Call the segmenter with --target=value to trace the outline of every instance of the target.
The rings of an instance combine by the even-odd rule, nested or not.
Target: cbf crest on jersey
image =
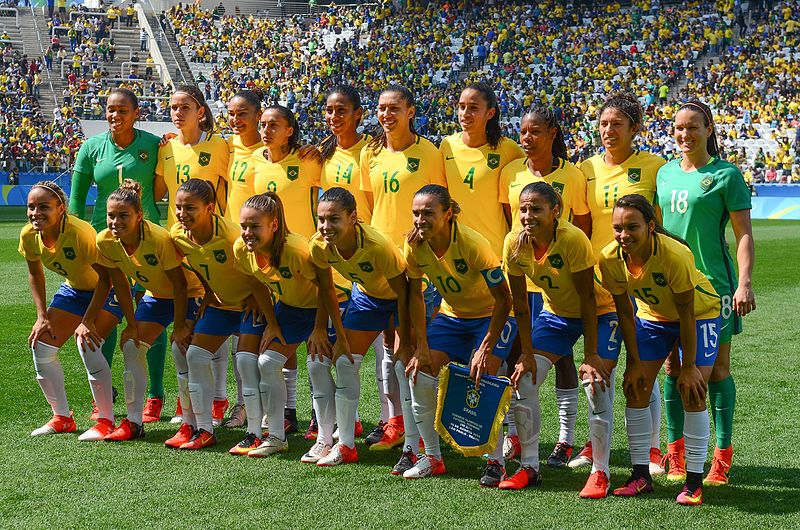
[[[629,182],[634,183],[639,183],[641,179],[641,175],[642,169],[640,168],[628,168],[627,175]]]
[[[76,253],[73,247],[64,247],[63,250],[64,255],[66,259],[72,260],[76,259]]]
[[[491,169],[497,169],[500,164],[500,154],[494,153],[489,153],[487,159],[487,166]]]
[[[564,191],[564,184],[559,182],[557,182],[553,181],[552,186],[559,194],[559,195],[563,195]]]
[[[224,249],[217,249],[219,250],[214,250],[213,253],[215,259],[218,263],[223,264],[227,261],[227,257],[226,253]]]
[[[154,254],[146,254],[143,256],[148,265],[152,266],[156,266],[158,264],[158,260],[156,255]]]
[[[454,263],[456,271],[460,274],[466,274],[468,270],[468,266],[465,260],[460,258],[456,258],[458,259],[454,259]]]
[[[700,186],[703,191],[706,192],[710,190],[713,186],[714,184],[714,180],[713,175],[705,175],[700,182]]]
[[[146,162],[149,158],[149,153],[145,150],[140,149],[138,152],[138,157],[142,162]]]
[[[359,262],[358,264],[362,271],[368,273],[374,272],[374,268],[372,264],[368,261],[364,262]]]
[[[557,268],[555,269],[560,269],[564,266],[564,262],[562,257],[558,254],[554,254],[547,257],[552,267]]]
[[[207,152],[200,152],[200,153],[198,157],[198,161],[200,166],[208,166],[211,160],[211,154]]]
[[[297,180],[299,176],[299,166],[288,166],[286,171],[287,175],[287,179],[291,181]]]
[[[417,158],[409,157],[407,160],[407,170],[412,173],[416,172],[419,168],[420,164],[420,160]]]
[[[659,286],[662,287],[666,287],[667,285],[667,281],[665,277],[662,273],[657,272],[653,272],[652,275],[654,283]]]
[[[279,272],[281,276],[285,279],[290,279],[292,278],[292,274],[289,268],[284,266],[285,267],[279,267]]]

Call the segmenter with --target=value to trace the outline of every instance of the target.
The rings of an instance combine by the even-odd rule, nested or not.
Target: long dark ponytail
[[[713,115],[710,107],[698,99],[694,98],[680,105],[679,111],[685,109],[690,110],[695,112],[699,111],[703,118],[704,127],[712,127],[712,132],[707,141],[707,151],[710,156],[715,157],[721,157],[718,139],[715,126],[713,120]]]
[[[502,138],[502,132],[500,124],[500,109],[496,94],[490,85],[485,82],[472,82],[463,90],[473,90],[479,93],[487,104],[489,108],[494,108],[495,112],[493,116],[487,121],[485,130],[487,137],[487,142],[492,149],[496,149],[500,143]]]
[[[552,146],[552,156],[562,159],[568,160],[569,156],[562,129],[556,113],[552,109],[541,106],[533,106],[523,115],[522,120],[530,116],[535,116],[544,122],[548,128],[557,130]]]

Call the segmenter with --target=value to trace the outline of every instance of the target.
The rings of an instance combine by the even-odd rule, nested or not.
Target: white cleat
[[[319,460],[328,456],[332,449],[330,445],[318,440],[301,458],[301,463],[312,463],[316,464]]]
[[[114,431],[115,427],[112,421],[102,418],[92,427],[83,433],[78,437],[79,441],[101,441],[109,434]]]
[[[264,457],[279,453],[288,451],[288,440],[281,440],[274,436],[268,436],[266,440],[258,447],[248,452],[246,456],[253,457]]]
[[[268,430],[269,426],[268,418],[266,414],[262,417],[261,428],[264,430]]]
[[[170,423],[173,424],[180,424],[184,421],[183,420],[181,415],[175,415],[170,419]]]
[[[340,442],[338,442],[333,446],[328,455],[318,460],[316,464],[320,467],[326,467],[337,466],[343,464],[354,463],[358,461],[358,454],[355,447],[349,448]]]
[[[445,468],[443,460],[427,455],[419,459],[414,466],[403,473],[403,478],[410,479],[417,479],[444,474],[445,472]]]

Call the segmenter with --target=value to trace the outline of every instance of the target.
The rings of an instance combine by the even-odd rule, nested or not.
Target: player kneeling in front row
[[[477,232],[456,222],[460,208],[442,185],[429,184],[416,192],[412,205],[414,226],[405,243],[404,252],[408,267],[410,298],[409,308],[416,335],[416,352],[405,370],[409,376],[414,419],[424,440],[426,454],[402,474],[404,478],[416,479],[445,473],[445,469],[434,424],[437,404],[438,376],[440,368],[452,360],[471,365],[471,375],[477,379],[483,374],[496,375],[503,361],[509,355],[516,332],[516,321],[509,314],[511,307],[511,296],[497,257],[487,240]],[[484,487],[497,487],[506,477],[502,443],[498,444],[492,451],[480,482]],[[423,275],[428,278],[442,295],[441,310],[426,327],[422,283]],[[470,364],[470,354],[474,350],[474,356]]]
[[[97,265],[96,233],[91,225],[66,213],[66,195],[53,181],[42,181],[33,186],[28,195],[27,214],[30,224],[24,226],[20,235],[19,252],[27,260],[28,278],[38,318],[27,341],[32,350],[37,380],[53,412],[53,418],[46,424],[32,432],[32,436],[74,432],[76,425],[67,401],[63,368],[58,358],[59,349],[74,332],[78,349],[86,368],[93,396],[99,411],[97,423],[78,438],[83,441],[99,441],[114,430],[111,370],[101,351],[104,339],[118,323],[122,313],[110,289],[111,284],[107,269]],[[63,276],[65,280],[53,297],[48,308],[45,303],[46,286],[43,266]],[[130,290],[125,290],[120,296],[130,296]]]
[[[171,340],[184,354],[188,345],[198,304],[195,298],[203,295],[203,289],[198,279],[181,265],[181,259],[171,240],[167,230],[143,218],[140,183],[126,179],[121,187],[110,194],[107,203],[107,228],[97,235],[98,264],[115,271],[120,270],[147,290],[134,310],[130,297],[120,297],[121,309],[126,316],[127,326],[119,338],[124,357],[124,386],[127,415],[114,432],[103,438],[108,441],[122,441],[144,437],[142,407],[147,385],[146,355],[150,346],[174,320],[174,325]],[[118,293],[129,289],[126,276],[114,275],[114,288]]]
[[[684,429],[686,464],[686,482],[675,502],[685,505],[702,505],[702,473],[708,450],[709,430],[709,417],[706,405],[706,386],[717,355],[720,326],[720,299],[706,277],[696,269],[692,252],[683,242],[666,232],[656,220],[653,206],[642,195],[627,195],[617,200],[613,213],[613,227],[616,241],[603,248],[599,262],[603,285],[613,296],[628,354],[623,386],[626,398],[626,425],[633,473],[623,486],[614,490],[616,496],[633,496],[653,490],[649,469],[649,453],[651,422],[649,410],[649,391],[664,361],[675,346],[679,346],[681,364],[678,385],[684,407]],[[635,296],[638,308],[635,317],[630,297]]]
[[[595,452],[592,473],[580,497],[601,498],[607,495],[609,487],[609,458],[613,412],[610,386],[613,382],[613,371],[620,349],[616,317],[610,295],[594,282],[594,270],[596,263],[590,241],[583,231],[565,220],[559,220],[563,206],[560,194],[545,181],[526,185],[520,194],[519,209],[521,229],[508,235],[504,247],[504,267],[509,276],[519,328],[522,355],[512,377],[518,396],[515,408],[515,419],[521,446],[521,469],[513,476],[499,485],[500,489],[519,489],[540,484],[539,463],[540,408],[539,389],[552,365],[564,356],[572,354],[572,349],[580,336],[584,336],[584,362],[580,370],[590,407],[590,434]],[[529,316],[530,310],[525,275],[543,290],[544,308],[534,322],[531,333]]]

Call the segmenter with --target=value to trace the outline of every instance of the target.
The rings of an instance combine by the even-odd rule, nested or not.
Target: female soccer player
[[[360,155],[363,148],[372,137],[367,134],[362,134],[357,131],[363,115],[363,110],[359,93],[350,85],[340,85],[331,89],[326,95],[325,112],[325,120],[331,134],[320,145],[322,163],[321,184],[324,191],[333,187],[341,187],[346,189],[355,197],[361,222],[368,225],[372,217],[371,206],[364,191],[360,189]],[[377,426],[365,438],[365,444],[378,448],[398,438],[390,433],[384,438],[386,428],[402,431],[402,416],[397,381],[392,368],[391,349],[384,345],[382,337],[378,336],[374,345],[376,356],[375,374],[381,406],[381,417]],[[334,284],[351,285],[334,268]],[[312,419],[312,425],[307,437],[312,438],[316,435],[316,421]],[[358,436],[360,423],[357,419],[356,431]]]
[[[255,294],[264,293],[261,283],[234,269],[233,244],[239,234],[238,226],[214,212],[216,205],[213,186],[203,179],[191,178],[179,186],[175,198],[175,206],[178,222],[169,230],[172,240],[203,284],[205,293],[193,331],[191,343],[184,353],[173,344],[173,356],[178,374],[178,383],[182,412],[182,424],[175,436],[164,442],[168,447],[195,450],[217,444],[213,433],[212,414],[214,377],[211,370],[214,356],[227,355],[218,351],[231,335],[239,333],[256,334],[254,323],[258,310]]]
[[[296,352],[299,345],[310,338],[317,315],[317,300],[316,275],[310,260],[307,241],[302,235],[291,233],[287,228],[281,199],[274,191],[250,197],[244,204],[240,212],[241,235],[234,244],[234,267],[269,287],[276,302],[266,299],[264,312],[266,327],[261,329],[264,334],[242,333],[236,358],[242,378],[247,418],[247,430],[245,438],[230,450],[231,454],[261,457],[287,451],[288,443],[283,430],[287,391],[282,369],[292,357],[296,366]],[[262,410],[268,416],[269,436],[261,443]],[[320,309],[322,324],[316,328],[325,339],[326,312]]]
[[[337,335],[333,348],[312,348],[306,361],[313,388],[313,397],[319,431],[316,443],[301,460],[323,467],[356,462],[358,458],[354,440],[354,430],[360,392],[359,367],[369,347],[383,330],[399,323],[400,341],[397,355],[407,360],[411,353],[408,314],[408,284],[405,274],[405,263],[398,248],[387,236],[374,228],[359,222],[355,199],[345,188],[333,187],[322,194],[318,208],[318,232],[310,242],[310,255],[319,280],[320,295],[331,318]],[[331,267],[354,282],[351,298],[343,318],[338,314]],[[338,424],[340,440],[331,448],[334,419]],[[336,366],[336,384],[331,376],[331,365]]]
[[[111,284],[105,269],[96,265],[97,251],[95,243],[96,233],[91,225],[67,213],[67,198],[59,186],[51,181],[40,181],[29,191],[27,215],[29,222],[21,231],[18,251],[26,260],[28,268],[28,280],[38,317],[27,341],[32,350],[37,379],[53,412],[53,418],[46,424],[32,432],[32,436],[55,434],[75,431],[76,426],[67,401],[63,369],[58,358],[58,351],[70,335],[75,334],[79,352],[86,368],[93,396],[99,411],[97,423],[78,438],[83,441],[99,441],[114,430],[111,369],[101,352],[103,340],[117,324],[122,315],[119,305],[110,291]],[[66,278],[47,308],[45,300],[46,287],[43,266]],[[129,290],[120,294],[120,298],[131,295]]]
[[[573,348],[580,335],[584,336],[584,362],[581,367],[581,377],[590,405],[589,426],[595,452],[593,472],[581,493],[581,497],[604,498],[609,490],[609,460],[613,413],[609,387],[613,384],[613,372],[620,349],[618,327],[612,299],[594,280],[596,261],[587,234],[567,221],[559,221],[563,206],[562,196],[548,183],[539,181],[525,186],[520,194],[519,205],[520,228],[506,237],[503,260],[512,290],[523,352],[512,379],[518,390],[516,421],[521,443],[521,469],[510,479],[500,484],[500,489],[519,489],[540,484],[538,449],[540,426],[539,388],[551,366],[563,357],[571,357]],[[526,277],[534,281],[543,290],[544,308],[534,320],[531,334]]]
[[[159,150],[158,162],[156,170],[155,196],[160,198],[167,194],[170,205],[168,213],[168,225],[173,226],[176,221],[175,206],[175,199],[178,187],[191,178],[201,178],[211,183],[215,193],[215,214],[225,215],[228,195],[228,173],[229,151],[228,145],[223,138],[214,134],[214,117],[200,90],[193,85],[178,85],[170,98],[170,110],[172,121],[178,131],[177,136],[170,139]]]
[[[106,105],[106,119],[109,124],[109,130],[89,138],[81,146],[74,165],[68,211],[85,220],[85,205],[90,186],[94,183],[97,187],[97,195],[91,221],[93,227],[98,233],[106,228],[106,207],[108,196],[120,186],[126,177],[141,183],[142,189],[142,205],[145,218],[155,223],[160,222],[160,213],[156,205],[153,191],[158,152],[159,137],[134,127],[140,113],[139,100],[133,92],[125,88],[115,88],[108,94]],[[144,422],[157,421],[160,417],[164,397],[163,376],[167,342],[165,333],[158,337],[147,354],[150,387],[144,413]],[[117,336],[115,328],[104,343],[103,352],[108,364],[112,365]]]
[[[174,321],[171,340],[183,352],[188,345],[197,307],[195,298],[203,296],[203,287],[193,273],[185,273],[179,255],[171,241],[169,231],[145,219],[141,202],[142,185],[127,178],[120,187],[110,194],[107,203],[107,228],[97,235],[98,263],[107,268],[124,272],[122,285],[114,284],[115,291],[128,290],[127,275],[146,291],[134,310],[131,300],[121,297],[120,302],[128,324],[122,333],[120,341],[125,363],[124,385],[127,416],[114,431],[103,439],[110,441],[122,441],[144,437],[142,408],[147,382],[145,354],[150,345]]]
[[[681,106],[674,119],[674,136],[682,156],[659,169],[657,184],[657,204],[660,208],[666,229],[686,240],[693,252],[696,266],[706,275],[720,296],[722,323],[719,340],[719,352],[709,379],[708,388],[716,433],[716,447],[710,471],[704,481],[705,485],[727,485],[733,452],[731,443],[736,389],[730,370],[731,337],[741,331],[741,317],[755,309],[755,297],[752,287],[752,270],[754,262],[754,245],[750,218],[751,196],[740,170],[735,166],[721,159],[711,109],[699,100],[691,100]],[[668,438],[667,460],[669,464],[667,479],[683,480],[685,474],[683,440],[683,407],[677,388],[680,364],[673,354],[666,363],[665,397]],[[736,240],[736,253],[739,277],[737,282],[736,270],[725,240],[725,229],[730,219]]]
[[[686,451],[686,482],[675,502],[685,505],[702,505],[702,477],[709,435],[709,420],[705,397],[707,384],[718,352],[720,329],[720,300],[707,278],[695,268],[694,258],[689,248],[666,232],[656,219],[654,207],[643,195],[631,194],[616,200],[613,216],[614,241],[602,250],[599,262],[603,285],[613,296],[627,352],[627,362],[623,385],[626,401],[626,425],[633,472],[624,485],[614,490],[616,496],[633,496],[653,490],[648,461],[652,422],[648,405],[651,387],[665,359],[676,345],[680,347],[680,374],[677,382],[685,410],[683,432]],[[638,308],[635,315],[630,297],[635,297]]]
[[[475,231],[458,223],[459,205],[453,201],[445,187],[433,184],[419,189],[413,199],[413,230],[409,233],[404,249],[408,270],[410,299],[409,308],[417,342],[415,356],[408,362],[407,373],[411,375],[410,384],[414,419],[425,443],[425,456],[416,460],[413,453],[404,453],[403,459],[414,464],[403,473],[403,477],[413,479],[442,474],[445,470],[434,422],[437,402],[438,377],[441,367],[453,360],[470,365],[472,376],[477,380],[483,374],[495,375],[510,352],[516,332],[516,324],[513,318],[508,318],[511,307],[511,296],[497,257],[488,241]],[[502,444],[498,443],[491,453],[480,482],[484,487],[495,487],[506,478]],[[424,275],[433,282],[443,298],[440,312],[426,326],[421,281]]]
[[[623,93],[616,93],[607,99],[598,111],[598,128],[604,151],[582,162],[579,167],[586,177],[587,199],[592,220],[590,237],[595,255],[598,259],[602,249],[614,240],[611,215],[617,198],[627,194],[639,194],[652,201],[655,197],[657,171],[665,162],[662,157],[634,148],[634,139],[643,127],[644,110],[634,95]],[[660,447],[661,397],[657,379],[653,385],[650,406],[652,431],[650,458],[650,470],[652,474],[664,474]],[[570,468],[592,464],[592,443],[587,443],[578,456],[570,462]]]
[[[500,199],[506,194],[501,188],[500,174],[510,162],[524,156],[524,152],[513,140],[502,136],[500,125],[500,110],[495,93],[488,84],[481,82],[470,83],[461,93],[458,102],[458,119],[462,130],[443,139],[439,149],[443,157],[448,190],[461,208],[460,225],[469,227],[483,235],[490,243],[498,258],[502,253],[503,241],[510,223],[510,216],[505,215]]]
[[[521,229],[519,214],[520,191],[530,183],[543,181],[553,186],[561,196],[563,205],[561,213],[566,219],[586,233],[590,234],[591,220],[586,199],[586,180],[582,173],[568,160],[569,156],[558,118],[550,108],[534,107],[524,114],[520,123],[520,142],[526,157],[515,160],[505,167],[501,175],[500,200],[510,210],[512,231]],[[560,431],[558,441],[547,460],[548,466],[559,467],[566,465],[573,451],[575,422],[577,417],[578,395],[578,379],[573,356],[567,354],[558,356],[554,364],[556,376],[556,398],[559,411]],[[532,320],[536,319],[542,308],[541,288],[527,278]],[[515,434],[510,434],[506,440],[506,458],[515,457],[519,452],[519,441]]]
[[[254,164],[254,190],[258,195],[268,191],[276,193],[281,197],[286,209],[287,229],[309,239],[316,231],[316,212],[317,198],[319,194],[321,166],[318,160],[310,157],[301,160],[299,154],[301,130],[294,115],[288,108],[278,105],[272,105],[263,112],[260,119],[262,141],[264,145],[251,156]]]
[[[366,194],[372,213],[371,225],[389,236],[398,248],[403,249],[406,232],[412,225],[411,205],[414,194],[423,186],[431,183],[447,186],[442,155],[430,141],[418,135],[414,127],[415,103],[413,94],[405,87],[394,85],[382,90],[378,100],[377,117],[380,128],[373,139],[363,148],[360,159],[361,188]],[[406,440],[406,451],[416,447],[417,429],[403,407],[403,429],[394,421],[380,442],[370,448],[374,450],[389,450]],[[434,306],[438,306],[440,298],[430,283],[426,289],[426,314],[432,314]],[[393,349],[393,334],[391,329],[384,334],[384,341],[389,349]],[[394,370],[385,374],[389,386],[394,385],[392,374],[396,377],[397,365]],[[406,385],[407,378],[398,379],[397,385]],[[404,388],[401,393],[410,394],[410,389]]]
[[[227,178],[229,185],[226,217],[238,224],[241,207],[247,199],[254,195],[254,165],[252,157],[256,150],[264,146],[260,136],[261,97],[259,92],[248,90],[240,90],[228,101],[228,122],[234,133],[227,141],[230,153]],[[241,377],[238,371],[238,363],[235,358],[235,353],[238,348],[234,341],[232,350],[234,357],[233,370],[237,385],[237,400],[223,426],[229,428],[237,428],[243,426],[246,420]]]
[[[197,87],[189,85],[178,85],[172,95],[170,101],[170,110],[173,123],[178,130],[178,135],[168,140],[159,150],[158,164],[156,170],[155,196],[161,198],[166,192],[169,201],[168,216],[168,226],[172,227],[176,223],[175,200],[179,186],[191,178],[201,178],[211,183],[215,194],[215,214],[225,215],[227,202],[229,147],[223,138],[213,134],[214,126],[213,115],[201,92]],[[213,417],[216,425],[220,424],[228,407],[226,382],[228,359],[227,342],[219,352],[215,352],[214,370],[215,388]],[[176,413],[176,421],[181,414]]]
[[[264,146],[256,151],[251,158],[254,164],[254,189],[257,194],[268,192],[278,193],[285,207],[284,212],[286,217],[287,229],[308,239],[316,232],[316,207],[319,194],[321,165],[317,159],[312,157],[302,158],[300,154],[300,127],[293,113],[288,109],[280,105],[271,105],[263,112],[260,119],[260,132]],[[286,426],[289,433],[297,432],[298,426],[296,411],[297,362],[296,357],[291,357],[286,364],[285,371],[288,394],[286,415]]]

